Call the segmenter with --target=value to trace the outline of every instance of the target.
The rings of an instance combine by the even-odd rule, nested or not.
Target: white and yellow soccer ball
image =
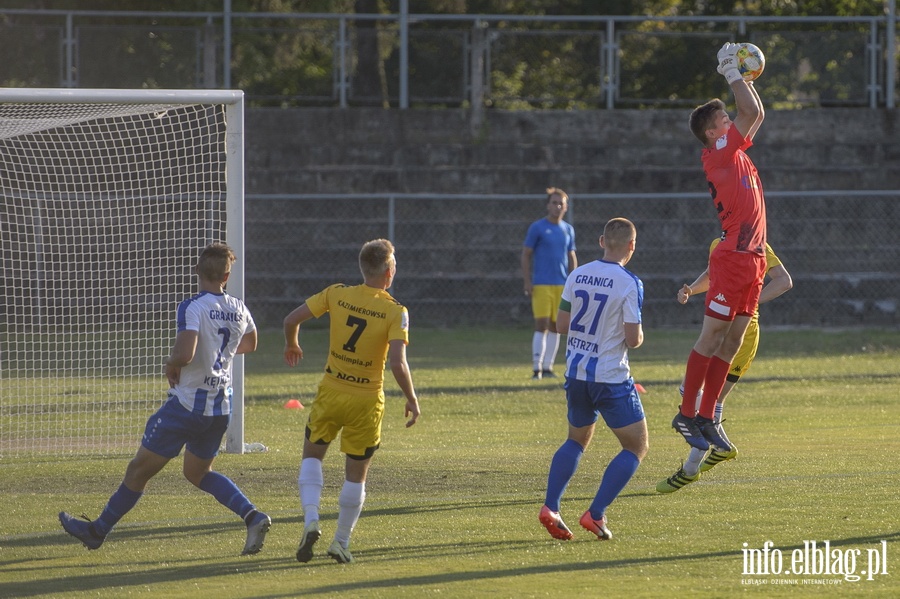
[[[738,68],[742,76],[745,81],[754,81],[763,73],[765,66],[765,57],[760,48],[750,42],[739,43],[739,47],[735,55],[737,59]]]

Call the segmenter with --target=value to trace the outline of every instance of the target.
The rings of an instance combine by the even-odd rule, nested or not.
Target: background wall
[[[529,302],[522,294],[519,257],[526,227],[545,214],[545,187],[557,185],[570,193],[581,263],[601,256],[596,240],[607,218],[625,215],[639,226],[638,250],[629,267],[646,282],[645,323],[655,326],[682,326],[701,321],[702,308],[676,305],[674,291],[704,270],[708,243],[719,231],[699,159],[700,146],[687,129],[688,110],[658,110],[486,112],[482,123],[473,123],[467,110],[390,110],[360,109],[249,109],[246,120],[247,216],[247,298],[262,324],[278,326],[285,313],[330,282],[359,282],[355,256],[365,240],[390,234],[397,245],[400,272],[393,291],[419,322],[448,326],[460,322],[531,322]],[[770,242],[794,277],[795,289],[763,308],[765,321],[771,324],[847,325],[896,323],[900,283],[900,140],[897,129],[899,110],[845,109],[770,111],[750,153],[759,170],[767,193]]]

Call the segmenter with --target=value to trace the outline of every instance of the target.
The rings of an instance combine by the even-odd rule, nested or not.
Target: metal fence
[[[357,256],[362,242],[381,237],[393,239],[398,251],[398,275],[391,293],[409,308],[415,322],[438,326],[487,323],[528,325],[531,321],[530,302],[524,295],[520,263],[522,243],[529,223],[546,215],[546,196],[417,194],[248,195],[246,210],[246,297],[259,324],[278,327],[286,314],[310,296],[334,282],[360,283]],[[900,241],[894,231],[900,216],[900,190],[881,191],[849,191],[767,192],[769,241],[793,277],[795,288],[762,309],[767,324],[823,326],[890,325],[900,324]],[[699,323],[703,316],[700,301],[686,307],[675,303],[676,290],[705,270],[709,243],[719,232],[711,201],[706,194],[665,193],[657,194],[580,194],[572,197],[569,218],[576,230],[579,262],[584,263],[602,256],[597,240],[607,219],[617,216],[632,218],[638,229],[638,248],[629,266],[645,283],[644,323],[648,326],[684,326]]]
[[[757,82],[773,108],[812,106],[894,107],[897,88],[897,15],[821,17],[645,17],[611,16],[533,17],[509,15],[337,14],[99,11],[0,9],[0,85],[10,87],[153,88],[243,88],[251,105],[441,107],[570,109],[687,106],[721,93],[720,80],[711,72],[717,47],[728,39],[756,42],[767,54],[766,74]]]

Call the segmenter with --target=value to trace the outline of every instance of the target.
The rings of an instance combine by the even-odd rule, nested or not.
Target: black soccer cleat
[[[693,418],[686,417],[679,411],[672,423],[672,427],[685,438],[686,442],[693,447],[704,451],[709,449],[710,445],[708,440],[704,436]]]

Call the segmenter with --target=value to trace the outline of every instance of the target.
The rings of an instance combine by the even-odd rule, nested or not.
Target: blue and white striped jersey
[[[641,312],[643,300],[643,285],[640,279],[618,263],[597,260],[578,267],[567,277],[562,296],[562,304],[570,306],[571,315],[566,348],[566,376],[585,381],[616,384],[626,381],[630,376],[627,346],[625,342],[624,323],[641,323]]]
[[[185,408],[195,413],[207,416],[230,414],[231,409],[232,385],[232,364],[239,342],[244,334],[255,330],[255,324],[249,311],[242,301],[227,294],[216,294],[204,291],[180,303],[177,312],[177,332],[189,330],[198,332],[198,341],[193,361],[182,368],[179,383],[170,393],[174,393]]]

